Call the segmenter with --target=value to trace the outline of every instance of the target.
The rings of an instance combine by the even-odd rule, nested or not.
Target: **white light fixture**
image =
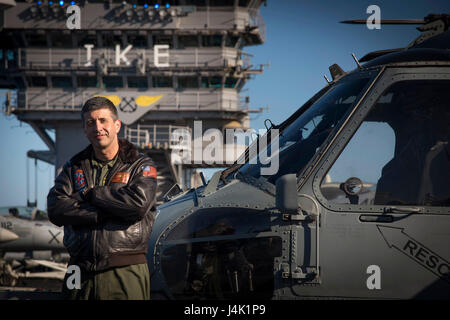
[[[126,12],[127,19],[130,21],[133,17],[134,15],[134,13],[132,9],[128,9]]]
[[[144,14],[143,10],[138,10],[136,13],[138,18],[140,21],[143,20],[144,16]]]
[[[52,8],[53,14],[56,18],[58,16],[60,12],[60,8],[58,6],[53,6]]]
[[[30,9],[31,15],[33,18],[37,16],[38,10],[38,8],[34,6],[33,5]]]

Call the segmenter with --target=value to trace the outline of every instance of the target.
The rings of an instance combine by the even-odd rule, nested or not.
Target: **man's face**
[[[113,120],[113,115],[109,109],[103,108],[94,111],[88,112],[84,114],[84,121],[83,128],[87,138],[95,149],[106,149],[114,143],[118,143],[117,136],[121,128],[121,124],[120,120]]]

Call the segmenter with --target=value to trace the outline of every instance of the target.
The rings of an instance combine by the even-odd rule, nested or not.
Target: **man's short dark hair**
[[[108,99],[104,97],[95,97],[88,99],[83,106],[81,112],[81,116],[84,126],[84,113],[94,111],[100,109],[108,109],[111,111],[112,117],[114,121],[118,119],[118,113],[116,108],[112,102]]]

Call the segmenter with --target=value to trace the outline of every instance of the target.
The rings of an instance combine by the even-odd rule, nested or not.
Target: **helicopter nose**
[[[11,241],[15,240],[19,238],[18,235],[11,231],[3,228],[0,228],[0,243],[8,242]]]

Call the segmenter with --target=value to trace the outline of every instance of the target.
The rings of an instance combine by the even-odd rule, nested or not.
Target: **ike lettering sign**
[[[169,67],[169,45],[153,45],[153,63],[155,67]],[[115,62],[112,66],[118,67],[119,66],[128,66],[132,63],[127,59],[127,54],[131,51],[133,47],[130,43],[123,51],[118,43],[115,47]],[[86,50],[86,55],[87,61],[83,66],[87,67],[93,66],[92,61],[92,50],[95,46],[92,44],[85,44],[84,47]],[[145,70],[146,62],[145,56],[143,56],[142,63],[141,68]]]

